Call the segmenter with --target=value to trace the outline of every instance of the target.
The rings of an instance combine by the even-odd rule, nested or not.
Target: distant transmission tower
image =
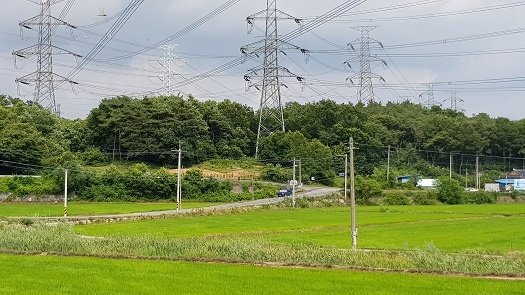
[[[169,96],[173,95],[174,91],[172,81],[175,72],[174,69],[174,64],[173,62],[176,58],[173,52],[175,45],[163,45],[159,47],[164,50],[164,54],[159,61],[163,67],[163,70],[159,77],[163,83],[163,87],[161,93],[161,95],[165,96]]]
[[[357,45],[360,48],[359,55],[343,63],[352,69],[352,64],[357,63],[359,64],[359,71],[345,80],[349,81],[352,85],[357,85],[358,90],[357,95],[358,103],[362,103],[367,104],[376,100],[373,89],[373,80],[375,79],[384,82],[386,81],[380,76],[372,73],[372,63],[379,62],[386,66],[387,66],[386,62],[379,58],[371,56],[370,50],[373,45],[376,45],[383,48],[382,43],[369,37],[370,31],[374,30],[378,26],[362,26],[353,28],[361,33],[361,37],[349,43],[348,46],[354,50]]]
[[[444,102],[450,100],[451,105],[450,109],[456,111],[461,112],[465,112],[465,110],[459,106],[460,103],[464,103],[464,100],[460,98],[457,96],[457,92],[453,91],[455,92],[451,92],[451,97],[445,100]]]
[[[262,137],[270,135],[277,131],[285,131],[285,127],[283,113],[283,108],[281,96],[280,86],[283,85],[279,78],[292,77],[301,82],[305,79],[294,74],[284,67],[278,65],[278,57],[279,53],[286,49],[291,49],[298,50],[307,56],[308,51],[283,41],[279,40],[277,29],[277,21],[284,19],[293,20],[300,25],[300,20],[293,17],[277,9],[276,0],[267,0],[267,8],[260,12],[247,17],[247,22],[250,27],[249,32],[252,30],[255,20],[260,19],[265,20],[266,24],[265,36],[263,40],[241,47],[241,52],[246,56],[258,57],[263,56],[264,60],[263,65],[250,69],[244,78],[247,83],[247,89],[254,87],[261,91],[261,97],[259,111],[259,123],[256,146],[256,151],[255,156],[258,157],[259,149],[259,142]]]
[[[32,29],[32,26],[38,26],[38,44],[16,51],[12,53],[15,58],[16,65],[16,57],[27,58],[37,56],[37,67],[36,71],[23,77],[15,79],[18,86],[21,83],[27,85],[35,84],[34,102],[40,104],[56,114],[60,113],[59,107],[57,107],[55,100],[54,83],[63,82],[75,83],[66,78],[54,73],[52,67],[53,62],[52,57],[55,54],[70,54],[76,57],[82,57],[70,51],[52,45],[51,37],[57,26],[64,25],[74,29],[75,27],[57,18],[51,16],[51,6],[64,0],[27,0],[41,6],[41,11],[39,15],[19,23],[21,28]]]
[[[434,106],[438,105],[435,100],[434,93],[434,89],[433,84],[429,84],[428,86],[428,90],[418,96],[422,99],[426,94],[426,99],[423,103],[423,106],[428,107],[426,108],[430,109]]]

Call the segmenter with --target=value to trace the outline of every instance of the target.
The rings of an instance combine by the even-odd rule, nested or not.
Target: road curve
[[[290,197],[277,197],[273,198],[262,199],[223,204],[208,207],[187,209],[144,212],[121,214],[99,215],[58,217],[12,217],[9,219],[18,219],[25,218],[51,220],[59,220],[76,221],[102,219],[137,219],[143,217],[155,217],[169,215],[173,215],[189,213],[197,211],[209,211],[254,206],[258,206],[277,203],[282,201],[286,198],[292,198]],[[328,187],[305,187],[304,191],[296,193],[296,198],[311,197],[318,197],[325,196],[340,192],[341,189]],[[184,203],[182,203],[182,207],[184,207]]]

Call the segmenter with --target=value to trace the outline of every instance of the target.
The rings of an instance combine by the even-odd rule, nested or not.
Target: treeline
[[[359,174],[386,179],[385,169],[390,149],[392,177],[401,174],[421,174],[427,177],[436,177],[448,174],[449,158],[452,152],[455,176],[459,177],[467,169],[472,169],[474,155],[482,155],[481,164],[491,177],[509,169],[523,167],[525,155],[525,120],[514,121],[504,118],[490,118],[486,113],[468,117],[464,113],[438,107],[430,109],[409,102],[365,105],[338,104],[328,99],[306,104],[289,103],[283,108],[287,133],[277,132],[261,141],[259,160],[268,167],[264,174],[270,180],[287,180],[290,176],[280,168],[292,167],[293,158],[300,160],[305,181],[313,180],[331,184],[336,174],[343,171],[342,159],[336,156],[348,154],[348,141],[351,136],[356,144],[356,169]],[[254,157],[259,115],[253,108],[228,100],[218,102],[176,97],[152,97],[141,99],[118,97],[104,100],[83,119],[69,120],[55,116],[41,106],[10,97],[0,96],[0,174],[18,174],[53,167],[73,167],[108,164],[118,160],[140,162],[163,167],[175,167],[177,159],[176,150],[181,142],[183,151],[183,163],[186,167],[216,158],[241,159]]]

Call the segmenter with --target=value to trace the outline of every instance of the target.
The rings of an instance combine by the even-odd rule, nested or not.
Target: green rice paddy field
[[[515,280],[499,280],[479,278],[432,276],[431,275],[388,273],[299,268],[274,268],[240,265],[182,262],[106,259],[75,257],[27,256],[0,255],[0,294],[198,294],[396,294],[400,295],[407,294],[477,294],[523,294],[525,282]]]
[[[446,206],[412,206],[383,208],[375,207],[360,207],[356,214],[358,226],[358,244],[360,248],[377,249],[415,249],[432,242],[439,250],[452,252],[461,251],[483,251],[491,253],[503,253],[511,251],[525,251],[525,232],[523,228],[525,221],[525,204],[503,205],[488,205]],[[120,223],[108,223],[77,226],[76,231],[84,235],[102,236],[115,235],[154,235],[172,237],[208,236],[229,238],[237,236],[263,238],[276,243],[298,243],[347,248],[351,246],[349,229],[350,217],[349,208],[341,207],[305,209],[256,211],[236,214],[189,217],[169,219],[146,220]]]
[[[93,203],[71,202],[68,205],[68,216],[83,216],[90,215],[113,214],[122,214],[142,212],[163,211],[176,209],[176,203]],[[63,216],[63,203],[43,203],[36,202],[32,203],[0,203],[0,217],[33,217],[37,216],[42,217],[54,217]],[[218,204],[214,203],[189,203],[182,203],[182,208],[187,209],[205,207]]]
[[[525,294],[522,266],[518,266],[518,279],[508,279],[476,278],[453,275],[416,274],[295,267],[263,267],[246,264],[224,264],[181,261],[160,261],[137,259],[117,259],[82,257],[59,257],[43,255],[30,256],[2,254],[0,258],[0,294],[254,294],[512,294]],[[444,253],[482,253],[504,255],[509,259],[516,253],[525,253],[525,204],[492,204],[487,205],[359,207],[356,214],[359,231],[358,244],[359,249],[389,249],[407,251],[426,248],[430,244]],[[110,223],[98,223],[74,226],[74,231],[80,235],[140,238],[145,242],[156,238],[205,238],[195,241],[207,245],[205,241],[222,241],[239,239],[251,239],[268,242],[273,245],[292,245],[329,246],[314,253],[341,251],[350,247],[350,210],[346,207],[328,207],[242,211],[230,213],[191,215],[162,219],[150,219]],[[146,204],[84,204],[89,208],[78,211],[99,214],[106,212],[134,212]],[[26,205],[12,204],[11,207],[0,205],[0,215],[7,216],[23,215]],[[158,204],[145,211],[153,211],[172,204]],[[216,244],[212,242],[207,247],[221,247],[230,243]],[[97,239],[85,239],[86,243],[97,243]],[[110,244],[100,241],[100,249]],[[72,245],[83,242],[77,239]],[[510,264],[512,270],[512,260],[505,260]]]

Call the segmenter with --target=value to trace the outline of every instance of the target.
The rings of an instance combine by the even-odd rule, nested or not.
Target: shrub
[[[356,199],[358,204],[365,205],[370,205],[370,198],[375,197],[382,197],[382,193],[381,184],[374,180],[370,179],[366,179],[357,175],[355,183],[355,189]]]
[[[438,181],[438,186],[437,196],[438,200],[444,203],[453,205],[454,204],[460,204],[462,201],[462,197],[463,189],[458,181],[454,179],[444,178],[440,178]]]
[[[382,201],[385,205],[408,205],[411,203],[410,202],[407,196],[401,193],[395,192],[394,193],[390,193],[386,194]]]
[[[429,192],[415,194],[412,198],[413,203],[416,205],[433,205],[437,203],[437,195],[435,191],[427,191]]]
[[[479,191],[477,192],[468,192],[464,193],[463,200],[464,203],[469,204],[491,204],[496,203],[497,197],[497,193]]]

